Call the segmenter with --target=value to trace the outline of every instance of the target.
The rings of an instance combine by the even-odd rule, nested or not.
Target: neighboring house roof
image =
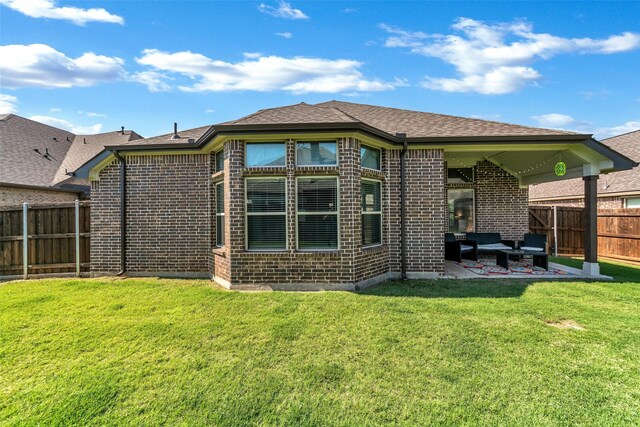
[[[234,125],[259,125],[309,123],[362,123],[394,136],[398,133],[405,133],[407,138],[430,138],[494,136],[529,136],[552,135],[575,135],[575,133],[564,131],[531,127],[470,118],[376,106],[336,101],[331,101],[312,105],[304,103],[277,108],[262,110],[240,119],[219,124],[215,127]]]
[[[637,166],[632,169],[601,175],[598,181],[598,194],[603,195],[624,194],[635,193],[640,194],[640,167]],[[547,183],[530,186],[529,195],[530,200],[552,200],[558,198],[584,198],[584,185],[582,180],[578,178],[563,181],[561,186],[556,183]],[[635,131],[603,140],[602,143],[632,159],[637,162],[640,162],[640,130]]]
[[[86,181],[75,181],[65,172],[72,172],[91,158],[103,150],[106,145],[120,145],[142,137],[133,131],[120,131],[91,135],[78,135],[13,114],[0,115],[0,181],[5,185],[18,185],[36,187],[59,187],[65,185],[87,185]]]
[[[168,144],[186,144],[191,142],[188,140],[193,140],[191,143],[198,141],[212,126],[208,125],[195,128],[177,131],[178,138],[174,138],[174,134],[172,133],[157,136],[138,140],[133,143],[135,145],[145,145]],[[105,144],[105,146],[109,146],[111,144]]]

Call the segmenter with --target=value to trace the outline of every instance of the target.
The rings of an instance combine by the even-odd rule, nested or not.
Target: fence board
[[[27,217],[29,238],[28,245],[28,261],[30,274],[36,274],[44,270],[50,273],[70,273],[75,272],[75,209],[73,203],[64,205],[30,206]],[[22,254],[23,241],[22,234],[22,208],[13,208],[11,209],[0,209],[0,276],[22,275]],[[82,202],[80,209],[80,250],[81,272],[89,272],[90,248],[90,207],[88,202]]]

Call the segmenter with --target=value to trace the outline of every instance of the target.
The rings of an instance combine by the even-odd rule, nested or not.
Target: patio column
[[[600,275],[597,253],[598,240],[597,237],[597,183],[599,170],[591,165],[585,165],[583,174],[585,203],[584,216],[584,239],[585,253],[583,267],[583,273],[590,275]]]

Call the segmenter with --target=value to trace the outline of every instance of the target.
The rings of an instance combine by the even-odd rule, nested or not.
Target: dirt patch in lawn
[[[549,326],[554,327],[560,329],[569,329],[583,331],[586,329],[584,327],[571,320],[565,319],[564,320],[554,321],[546,321],[545,323]]]

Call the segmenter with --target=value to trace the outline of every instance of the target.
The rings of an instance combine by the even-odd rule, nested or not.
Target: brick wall
[[[475,192],[476,218],[476,232],[499,232],[504,239],[521,239],[524,233],[528,233],[528,188],[519,188],[518,179],[489,161],[478,162],[475,170],[476,178]]]
[[[192,155],[138,156],[127,156],[127,273],[137,273],[208,274],[211,248],[211,208],[209,195],[211,191],[210,167],[209,154]],[[93,274],[111,274],[120,270],[119,164],[116,160],[100,173],[100,181],[94,181],[92,188],[92,228],[91,251]]]
[[[95,276],[116,274],[121,269],[120,260],[120,207],[119,178],[119,161],[116,160],[101,171],[100,180],[92,182],[91,217],[91,237],[90,242],[91,274]]]
[[[407,272],[440,274],[444,272],[444,234],[446,230],[446,215],[445,166],[442,149],[411,149],[406,152],[405,158],[406,198],[406,236],[407,240],[406,251],[406,259]],[[401,272],[400,243],[400,150],[389,150],[390,200],[390,269],[394,272]]]
[[[76,193],[53,191],[30,189],[19,188],[0,186],[0,207],[9,207],[20,206],[25,202],[31,205],[47,205],[52,204],[67,203],[75,201],[80,195]]]

